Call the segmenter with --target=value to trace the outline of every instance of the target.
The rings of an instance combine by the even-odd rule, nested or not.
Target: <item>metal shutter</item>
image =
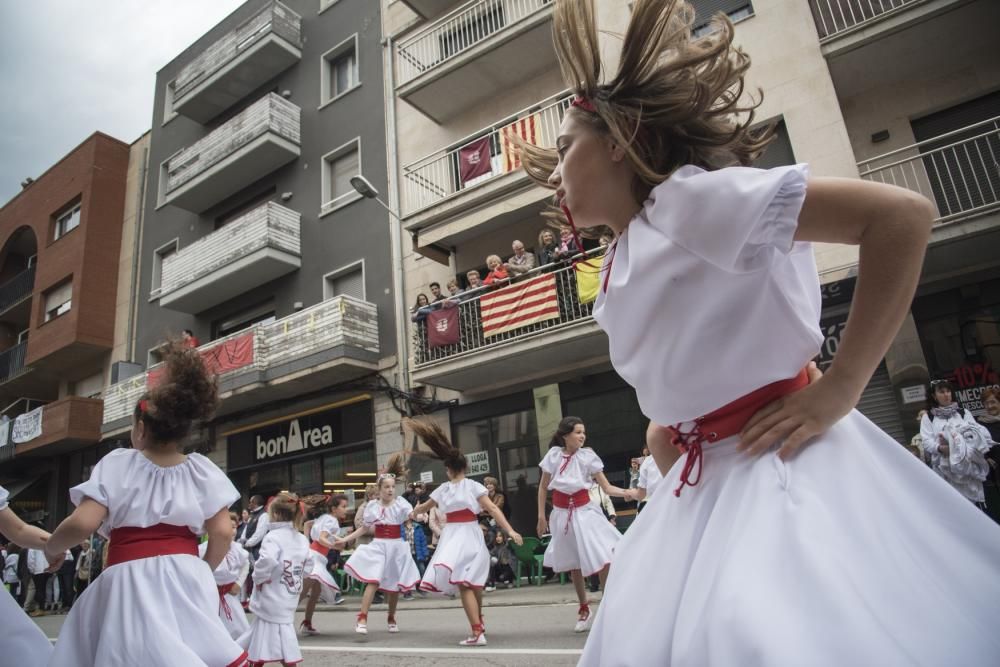
[[[719,12],[729,15],[745,7],[751,7],[751,0],[690,0],[690,3],[696,12],[696,18],[694,23],[694,27],[699,27],[707,23]]]
[[[365,300],[363,269],[358,269],[344,274],[335,278],[331,279],[332,296],[347,295],[361,300]]]
[[[883,362],[878,368],[864,391],[857,406],[858,410],[897,441],[902,444],[907,444],[894,392],[886,366]]]

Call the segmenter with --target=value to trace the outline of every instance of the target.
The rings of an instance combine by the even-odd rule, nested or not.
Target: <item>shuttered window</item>
[[[68,280],[45,293],[44,298],[44,306],[45,308],[44,321],[47,322],[67,312],[71,309],[72,288],[72,280]]]
[[[352,297],[360,300],[365,300],[365,296],[364,275],[363,268],[360,266],[349,271],[326,277],[325,294],[325,298],[333,298],[337,296],[344,295]]]
[[[737,20],[754,14],[751,0],[691,0],[690,3],[696,12],[696,18],[694,24],[695,34],[701,34],[701,30],[719,12],[726,14],[732,20]]]

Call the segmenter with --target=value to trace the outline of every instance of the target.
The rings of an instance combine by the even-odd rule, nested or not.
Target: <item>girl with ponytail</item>
[[[524,544],[521,535],[514,531],[500,509],[490,500],[486,487],[476,481],[466,478],[467,462],[461,451],[454,447],[438,425],[428,420],[406,420],[405,425],[431,449],[426,455],[443,462],[449,481],[435,489],[427,500],[419,504],[410,515],[411,519],[436,507],[446,513],[447,521],[439,539],[439,543],[420,583],[420,589],[446,595],[460,594],[463,607],[471,627],[471,635],[459,642],[459,646],[483,646],[487,643],[482,612],[482,592],[489,575],[490,559],[477,518],[481,511],[487,511],[517,545]]]

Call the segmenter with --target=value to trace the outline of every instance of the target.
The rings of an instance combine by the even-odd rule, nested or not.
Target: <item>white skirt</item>
[[[450,595],[456,593],[458,585],[478,589],[483,588],[488,577],[490,566],[490,558],[479,523],[473,522],[449,522],[444,527],[433,557],[429,563],[420,585],[421,590]]]
[[[552,508],[549,519],[549,527],[551,539],[544,553],[543,565],[557,572],[580,570],[585,577],[600,571],[610,562],[622,535],[607,519],[597,504],[591,502],[584,506],[575,508],[570,519],[570,510],[562,508]]]
[[[333,604],[338,593],[340,593],[340,589],[337,583],[327,569],[328,561],[327,557],[310,549],[310,568],[307,578],[317,581],[321,584],[320,589],[320,600],[327,604]]]
[[[18,665],[29,667],[46,665],[53,650],[52,645],[41,630],[19,606],[14,598],[8,591],[0,589],[0,654],[3,664]]]
[[[289,623],[274,623],[255,617],[247,632],[238,640],[240,645],[245,648],[251,662],[283,662],[287,664],[294,664],[302,661],[303,659],[294,627]]]
[[[367,583],[376,583],[382,592],[393,593],[412,591],[418,584],[420,577],[418,569],[411,555],[408,543],[400,539],[375,538],[371,543],[358,547],[345,564],[344,568],[354,578]]]
[[[49,665],[79,667],[89,666],[110,667],[157,666],[226,667],[245,664],[246,653],[230,636],[218,615],[219,597],[212,573],[203,559],[190,555],[169,555],[134,560],[108,567],[92,582],[74,604],[63,625]]]
[[[1000,648],[996,620],[1000,615],[1000,527],[862,415],[854,411],[785,464],[773,450],[755,459],[736,451],[737,437],[705,447],[701,483],[674,496],[684,461],[675,464],[617,548],[604,597],[579,664],[583,666],[785,666],[997,665]]]
[[[223,598],[219,598],[218,610],[220,619],[233,639],[238,639],[249,630],[249,623],[241,603],[237,596],[227,593],[224,597],[225,604],[223,604]]]

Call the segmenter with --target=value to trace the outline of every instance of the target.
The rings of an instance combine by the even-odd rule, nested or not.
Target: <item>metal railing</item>
[[[413,323],[414,359],[416,368],[420,368],[441,360],[459,357],[497,347],[506,343],[527,339],[544,333],[560,329],[592,318],[593,301],[582,304],[579,295],[576,268],[570,262],[558,262],[537,268],[510,283],[515,285],[526,280],[546,274],[554,275],[559,316],[493,335],[484,334],[481,306],[481,298],[497,290],[491,287],[480,288],[474,292],[466,292],[448,301],[458,301],[456,308],[459,318],[460,341],[455,344],[437,347],[429,347],[426,319]],[[598,273],[601,269],[604,248],[598,248],[577,256],[577,259],[590,258],[589,262],[579,265],[581,271]]]
[[[33,265],[21,272],[8,281],[0,285],[0,312],[2,312],[31,296],[33,290],[35,278],[35,265]]]
[[[1000,207],[1000,116],[917,143],[858,163],[859,175],[866,180],[900,186],[920,193],[935,202],[938,210],[937,223],[944,223],[978,215]]]
[[[403,86],[429,71],[459,56],[490,37],[505,29],[513,26],[551,8],[553,0],[472,0],[439,19],[424,29],[398,43],[395,53],[395,63],[399,86]]]
[[[859,28],[884,18],[887,14],[925,0],[809,0],[810,6],[821,42],[833,38],[845,32]]]
[[[401,200],[404,216],[441,202],[469,189],[520,168],[520,164],[509,136],[515,134],[531,143],[543,146],[554,146],[560,124],[570,101],[570,93],[561,92],[493,125],[482,129],[454,143],[451,147],[433,153],[403,167]],[[460,152],[482,140],[488,141],[490,156],[489,170],[463,181],[461,172]]]
[[[25,362],[27,347],[27,342],[21,342],[0,353],[0,383],[8,381],[22,374],[25,369]]]
[[[17,399],[0,411],[0,415],[6,416],[8,419],[13,420],[19,415],[24,414],[49,403],[49,401],[46,401],[22,397]]]

